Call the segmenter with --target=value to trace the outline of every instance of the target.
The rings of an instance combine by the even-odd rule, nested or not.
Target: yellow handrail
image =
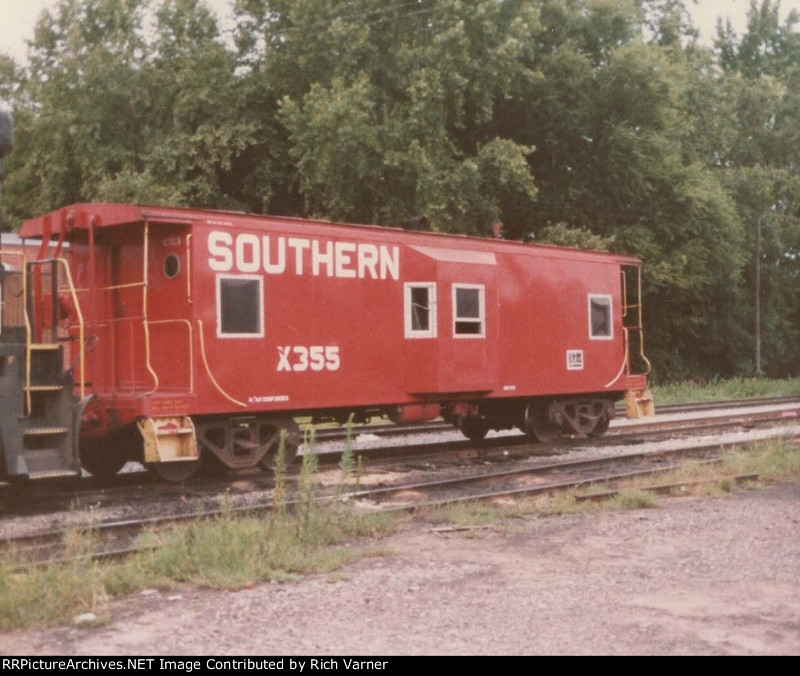
[[[148,363],[148,368],[153,374],[154,370],[151,367],[149,362],[150,358],[149,347],[149,326],[154,325],[176,323],[182,323],[187,326],[189,334],[189,387],[188,394],[194,393],[194,370],[193,366],[194,362],[193,353],[193,328],[190,321],[186,319],[173,319],[149,321],[145,319],[144,324],[145,328],[146,346],[146,356]],[[157,391],[158,387],[158,380],[155,388],[145,394],[147,397]]]
[[[70,294],[76,314],[79,333],[79,347],[78,351],[79,369],[78,387],[81,400],[85,397],[85,325],[83,316],[68,264],[64,258],[32,260],[33,264],[39,265],[52,262],[58,266],[63,266],[66,282],[66,289]],[[23,313],[25,328],[25,350],[26,370],[25,374],[26,412],[30,413],[32,408],[31,383],[31,358],[33,350],[32,328],[27,303],[23,301]],[[28,278],[27,270],[28,266],[27,258],[23,252],[0,251],[0,257],[16,256],[21,259],[22,298],[27,300]],[[58,327],[57,325],[52,328],[57,341],[58,335]],[[51,300],[54,304],[58,302],[57,295]]]
[[[84,319],[73,283],[70,270],[66,260],[59,257],[56,261],[64,266],[67,284],[75,310],[78,322],[79,332],[79,353],[78,355],[80,367],[79,372],[80,376],[79,381],[79,391],[81,401],[85,396],[85,328]]]
[[[227,399],[233,403],[244,408],[248,408],[246,404],[235,399],[224,391],[215,378],[211,370],[207,360],[204,343],[204,338],[202,321],[200,319],[196,319],[199,326],[200,350],[203,363],[209,378],[218,391]]]
[[[623,327],[624,339],[624,352],[622,365],[614,378],[606,384],[604,385],[604,389],[611,387],[622,375],[629,367],[629,341],[628,328]]]
[[[79,390],[80,398],[83,399],[85,395],[85,324],[82,312],[71,274],[68,262],[63,258],[53,258],[51,259],[40,259],[32,262],[32,264],[39,265],[47,263],[54,263],[63,267],[66,281],[66,290],[69,292],[76,315],[79,334],[79,347],[78,351],[79,371]],[[30,324],[26,306],[25,311],[26,323],[28,327],[27,352],[28,366],[30,366],[31,338]],[[55,339],[58,340],[58,327],[56,324],[53,329]],[[53,298],[53,304],[58,302],[57,296]],[[23,284],[25,284],[27,275],[23,275]],[[30,388],[30,380],[26,383]]]

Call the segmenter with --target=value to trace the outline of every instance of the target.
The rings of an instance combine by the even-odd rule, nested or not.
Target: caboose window
[[[595,339],[613,339],[612,309],[612,299],[610,295],[589,295],[589,322],[590,338]]]
[[[436,300],[435,283],[406,283],[404,287],[405,291],[405,338],[419,338],[436,337]]]
[[[169,254],[164,260],[163,266],[164,274],[168,279],[174,279],[180,272],[180,258],[175,254]]]
[[[484,291],[483,285],[453,285],[453,309],[454,337],[485,337],[485,314]]]
[[[264,333],[261,308],[263,307],[263,279],[259,276],[242,275],[234,277],[217,276],[217,336],[222,337],[262,337]]]

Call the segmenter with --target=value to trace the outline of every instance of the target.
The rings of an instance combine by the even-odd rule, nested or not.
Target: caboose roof
[[[357,236],[365,231],[371,231],[395,242],[408,244],[437,258],[436,249],[444,247],[454,250],[481,252],[502,251],[509,253],[530,253],[532,249],[555,256],[564,255],[606,259],[612,258],[622,264],[635,264],[639,263],[637,257],[596,251],[571,249],[550,245],[452,234],[412,231],[394,227],[343,223],[290,217],[257,215],[241,212],[112,203],[77,203],[24,222],[18,234],[26,238],[57,237],[62,230],[67,234],[77,230],[104,229],[147,222],[180,225],[212,225],[216,228],[256,230],[261,227],[289,226],[293,228],[305,226],[319,234],[326,230],[338,230],[338,236]]]

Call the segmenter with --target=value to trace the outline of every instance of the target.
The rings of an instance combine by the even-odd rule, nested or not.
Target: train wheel
[[[608,416],[604,414],[598,420],[593,430],[588,433],[588,437],[597,438],[602,437],[608,429],[610,424],[610,420]]]
[[[477,416],[466,415],[459,417],[457,425],[459,430],[472,442],[478,442],[483,440],[487,434],[490,428],[486,420]]]
[[[111,451],[112,444],[108,442],[99,443],[91,442],[82,442],[80,448],[80,464],[83,469],[97,479],[109,479],[118,473],[126,463],[126,458],[121,453]]]
[[[551,441],[559,434],[559,430],[550,420],[547,414],[547,404],[539,402],[531,401],[527,406],[525,412],[525,431],[533,440],[545,443]]]
[[[274,471],[280,448],[282,432],[285,431],[284,443],[284,466],[292,465],[297,458],[301,435],[300,427],[293,418],[286,419],[266,420],[259,423],[259,439],[261,445],[269,444],[269,449],[259,463],[262,468],[268,471]]]
[[[201,465],[201,461],[199,460],[193,460],[151,463],[147,465],[148,470],[152,472],[165,481],[173,483],[179,483],[189,479],[198,471]]]

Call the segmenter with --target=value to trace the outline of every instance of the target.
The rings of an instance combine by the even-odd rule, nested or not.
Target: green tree
[[[747,31],[741,37],[722,25],[713,51],[699,45],[681,0],[235,0],[235,50],[227,47],[204,0],[63,0],[39,21],[28,67],[0,57],[0,95],[15,107],[16,150],[7,160],[6,212],[11,222],[75,201],[96,199],[184,204],[398,225],[425,217],[436,230],[487,235],[499,220],[507,237],[637,253],[645,262],[647,340],[658,378],[752,372],[756,279],[760,284],[763,368],[772,375],[799,372],[800,356],[798,173],[800,146],[800,42],[794,13],[782,22],[777,2],[752,3]]]
[[[800,265],[797,253],[800,242],[800,197],[798,171],[800,164],[800,37],[796,30],[800,18],[794,10],[781,23],[780,3],[764,0],[760,3],[753,0],[750,6],[746,33],[738,37],[729,26],[719,25],[716,49],[722,72],[721,80],[729,114],[726,126],[727,136],[716,161],[735,202],[746,236],[743,248],[748,260],[740,284],[744,290],[742,327],[746,327],[751,348],[746,357],[742,355],[741,371],[763,371],[776,376],[800,373],[800,299],[797,293]]]
[[[143,146],[141,132],[146,122],[146,112],[141,103],[146,100],[146,90],[139,74],[145,47],[140,34],[144,0],[62,0],[53,14],[45,12],[39,20],[31,48],[29,73],[23,97],[16,109],[20,162],[9,177],[9,191],[25,198],[9,205],[17,218],[40,213],[65,204],[94,198],[107,179],[132,166],[140,166]]]
[[[240,155],[253,144],[253,124],[240,114],[235,54],[221,43],[215,18],[200,0],[63,0],[52,11],[42,13],[31,47],[29,68],[16,96],[15,111],[19,140],[13,173],[9,172],[10,211],[16,221],[69,203],[89,200],[155,202],[212,207],[243,207],[235,165]],[[155,36],[145,33],[145,20],[155,16]]]
[[[148,58],[141,64],[139,75],[147,87],[146,124],[143,130],[144,149],[140,156],[141,161],[107,177],[98,192],[103,199],[126,201],[150,201],[206,207],[241,208],[247,205],[242,201],[234,164],[243,152],[254,143],[254,125],[242,114],[234,55],[220,41],[216,20],[202,0],[164,0],[157,6],[155,39],[148,46]]]
[[[533,149],[495,133],[491,125],[496,98],[511,93],[518,78],[525,76],[526,66],[519,56],[524,52],[529,23],[537,18],[529,3],[464,3],[454,0],[422,1],[411,3],[323,0],[257,2],[239,1],[240,42],[251,71],[270,84],[280,104],[279,120],[286,128],[304,212],[339,219],[398,224],[424,214],[436,229],[487,233],[495,220],[511,221],[532,208],[535,188],[526,160]]]
[[[696,146],[696,107],[707,105],[716,88],[707,86],[709,59],[693,40],[680,3],[646,3],[616,1],[546,0],[541,3],[541,25],[531,33],[530,71],[536,73],[514,99],[498,101],[494,122],[517,142],[537,149],[529,159],[540,197],[527,225],[535,240],[563,241],[563,231],[588,232],[613,240],[613,249],[640,255],[646,264],[646,323],[657,376],[665,379],[703,370],[728,371],[732,369],[724,336],[730,337],[729,309],[736,306],[736,283],[743,261],[739,248],[742,232],[728,192],[707,159],[706,149]]]

